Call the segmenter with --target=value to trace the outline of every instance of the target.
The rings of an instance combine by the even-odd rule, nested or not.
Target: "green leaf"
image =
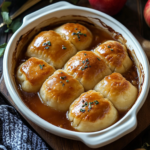
[[[1,9],[3,13],[4,12],[9,12],[8,8],[11,4],[11,2],[7,2],[9,1],[5,2],[4,2]]]
[[[20,20],[20,18],[19,18],[15,20],[11,23],[11,24],[9,28],[10,29],[11,29],[13,33],[19,28],[22,24]]]
[[[6,43],[2,43],[4,44],[0,45],[0,57],[4,54],[4,50],[5,50],[7,44]]]
[[[150,145],[148,143],[144,143],[142,147],[143,148],[147,149],[145,150],[150,150]]]
[[[9,25],[10,25],[12,21],[10,17],[9,16],[9,12],[8,8],[11,4],[11,2],[4,2],[1,9],[1,13],[3,20],[3,22],[7,24],[7,27],[9,27]]]
[[[7,12],[1,12],[1,13],[3,20],[7,25],[9,28],[9,24],[10,25],[12,21],[10,17],[9,18],[9,13]]]
[[[7,33],[11,30],[9,28],[5,30],[5,33]]]

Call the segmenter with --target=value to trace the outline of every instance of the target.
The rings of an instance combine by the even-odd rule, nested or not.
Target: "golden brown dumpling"
[[[51,31],[44,31],[40,33],[36,36],[35,37],[28,47],[27,50],[26,55],[29,57],[36,57],[44,60],[49,64],[58,69],[58,68],[62,68],[66,61],[72,56],[76,53],[76,48],[67,40],[66,40],[63,38],[58,34],[54,31],[50,30]]]
[[[126,111],[131,108],[131,107],[134,103],[137,97],[138,91],[136,87],[135,87],[120,74],[118,73],[114,73],[106,77],[95,86],[94,90],[95,90],[99,92],[105,97],[109,99],[119,111]]]
[[[57,110],[63,111],[67,111],[68,110],[71,103],[83,92],[84,92],[84,88],[83,87],[78,80],[74,79],[71,75],[69,75],[65,72],[62,70],[58,70],[44,82],[40,90],[40,95],[44,104],[53,108]]]
[[[91,31],[84,26],[80,24],[76,23],[67,23],[55,29],[56,32],[62,35],[68,40],[70,40],[71,43],[75,45],[74,46],[78,49],[76,50],[81,50],[86,49],[91,45],[93,37]]]
[[[91,51],[80,51],[67,62],[64,67],[64,70],[69,73],[69,74],[74,76],[74,78],[78,79],[83,85],[86,91],[91,89],[101,80],[107,75],[111,74],[112,73],[111,71],[103,60],[101,60],[99,56],[98,56],[94,53]]]
[[[23,90],[27,92],[35,92],[39,91],[39,90],[43,83],[55,70],[55,69],[44,61],[40,59],[33,57],[27,60],[27,61],[20,65],[17,71],[17,78],[19,82],[20,83]]]
[[[73,124],[71,124],[76,130],[85,132],[90,131],[96,131],[101,130],[108,127],[117,121],[118,115],[117,111],[109,100],[105,99],[100,93],[93,90],[88,91],[88,92],[81,94],[81,96],[72,103],[69,109],[68,118],[71,122]]]
[[[112,71],[113,72],[123,73],[129,69],[132,65],[132,62],[128,55],[126,47],[122,44],[116,41],[110,40],[108,41],[107,41],[95,48],[94,52],[99,55],[102,59],[104,59],[107,64]]]

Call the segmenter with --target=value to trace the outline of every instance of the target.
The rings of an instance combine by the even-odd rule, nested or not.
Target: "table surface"
[[[150,40],[150,30],[146,24],[143,17],[143,9],[147,0],[127,0],[127,2],[123,9],[116,15],[113,17],[116,19],[126,26],[133,34],[139,41],[141,45],[145,38]],[[150,92],[147,99],[137,116],[138,124],[137,128],[132,132],[125,136],[114,142],[113,143],[101,148],[98,149],[102,150],[106,149],[105,150],[109,149],[113,150],[126,149],[126,145],[128,144],[138,135],[150,125],[150,120],[146,118],[150,118],[150,108],[149,110],[150,103],[148,100],[149,97],[150,99]],[[23,116],[27,121],[42,138],[54,149],[62,149],[66,150],[81,149],[91,149],[87,147],[83,144],[84,143],[78,141],[70,140],[56,136],[45,131]],[[19,16],[21,19],[26,15],[45,6],[49,5],[49,0],[45,0],[40,2]],[[4,33],[6,26],[0,28],[0,44],[4,43],[5,42],[7,43],[12,35],[12,33]],[[20,112],[11,99],[7,90],[4,83],[4,81],[2,78],[0,85],[0,90],[12,105]],[[10,14],[13,14],[25,1],[26,0],[20,2],[19,0],[10,0],[12,1],[12,5],[10,8]],[[90,7],[90,6],[87,0],[80,0],[79,4],[78,5],[86,7]],[[0,60],[0,77],[2,77],[2,71],[3,57],[1,57]],[[0,22],[2,22],[2,19],[0,15]],[[2,0],[0,0],[0,5],[2,2]],[[127,149],[130,149],[129,145]],[[145,119],[143,119],[143,115],[144,117]],[[53,1],[56,2],[58,1]]]

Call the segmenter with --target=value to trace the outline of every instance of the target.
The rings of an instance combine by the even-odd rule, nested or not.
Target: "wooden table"
[[[134,35],[139,41],[143,47],[148,53],[148,49],[143,45],[146,43],[148,48],[150,46],[148,42],[143,37],[150,39],[150,28],[148,28],[143,18],[143,9],[145,4],[147,0],[127,0],[127,2],[123,9],[122,9],[120,13],[113,17],[116,19],[126,26]],[[119,150],[126,149],[125,146],[129,143],[138,135],[150,125],[150,100],[149,102],[150,96],[150,92],[145,103],[139,112],[137,118],[138,122],[138,126],[137,127],[134,131],[114,142],[108,145],[101,148],[98,149],[100,150]],[[81,142],[72,140],[70,140],[56,136],[45,131],[29,120],[24,116],[21,114],[25,119],[34,129],[53,149],[60,150],[60,149],[67,150],[73,150],[82,149],[82,150],[86,149],[86,150],[90,149]],[[2,77],[2,79],[0,85],[0,90],[3,94],[8,100],[18,111],[20,114],[20,112],[12,100],[5,86],[5,84],[2,75],[2,62],[3,58],[4,57],[0,58],[0,77]],[[49,0],[45,0],[37,4],[25,12],[19,17],[21,18],[25,17],[24,16],[49,4]],[[8,42],[12,34],[10,33],[7,34],[3,31],[7,28],[6,27],[0,28],[0,45],[4,42]],[[10,12],[11,14],[15,12],[21,5],[21,4],[15,2],[20,0],[11,0],[12,2],[12,7],[10,8]],[[79,4],[77,5],[89,7],[90,6],[87,0],[80,0]],[[2,18],[0,18],[0,22],[2,22]],[[0,5],[2,1],[3,0],[0,0]]]

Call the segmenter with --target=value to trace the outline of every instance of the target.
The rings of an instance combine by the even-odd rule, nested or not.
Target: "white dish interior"
[[[131,33],[121,24],[117,21],[111,17],[101,12],[91,9],[82,7],[78,7],[70,4],[66,2],[60,2],[46,7],[26,16],[23,21],[23,25],[20,28],[11,38],[8,44],[5,52],[3,65],[4,71],[4,79],[8,90],[13,100],[17,106],[24,115],[35,123],[42,128],[50,132],[59,136],[67,138],[81,141],[91,148],[95,148],[103,146],[112,142],[116,140],[135,129],[137,125],[137,121],[136,117],[137,113],[143,104],[147,96],[149,88],[150,83],[149,78],[149,64],[146,56],[140,45]],[[41,27],[50,24],[50,22],[56,22],[61,20],[68,19],[70,15],[75,15],[76,18],[80,16],[80,19],[86,20],[86,16],[89,21],[93,23],[97,26],[102,26],[99,19],[107,25],[109,26],[117,32],[121,33],[126,41],[127,39],[126,45],[132,52],[134,56],[136,64],[140,70],[139,75],[141,84],[140,89],[140,93],[136,102],[123,118],[116,123],[109,127],[101,131],[85,133],[86,132],[77,132],[71,131],[57,127],[49,123],[38,116],[31,111],[24,103],[21,99],[19,95],[14,82],[14,78],[12,74],[12,60],[14,57],[14,51],[16,51],[16,57],[19,55],[21,46],[25,43],[23,43],[15,49],[18,41],[22,35],[26,34],[28,31],[32,32],[31,29],[35,28],[33,35]],[[66,19],[65,16],[69,16]]]

